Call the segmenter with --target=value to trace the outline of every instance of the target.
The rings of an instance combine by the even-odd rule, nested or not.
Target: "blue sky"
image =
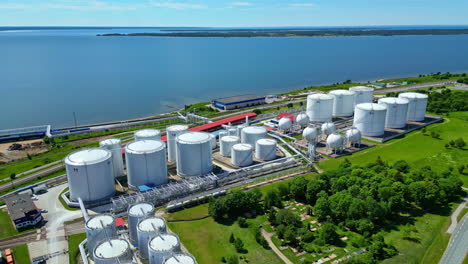
[[[213,0],[0,0],[0,26],[199,26],[232,27],[263,26],[271,27],[278,26],[344,26],[367,25],[468,25],[468,0],[462,0],[235,0],[231,1]]]

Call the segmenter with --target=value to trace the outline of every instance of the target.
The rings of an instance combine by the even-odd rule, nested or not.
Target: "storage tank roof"
[[[76,165],[88,165],[98,163],[108,159],[112,155],[110,151],[106,149],[98,148],[94,148],[92,149],[88,149],[82,150],[72,153],[67,156],[66,161],[67,164]]]
[[[211,141],[211,137],[209,133],[201,132],[189,132],[179,135],[176,139],[176,141],[180,143],[189,144],[193,144],[204,143],[210,141]]]
[[[126,150],[131,153],[137,154],[146,153],[150,153],[159,151],[165,148],[165,144],[163,142],[155,140],[141,140],[133,142],[129,143],[126,147]]]
[[[163,219],[159,217],[155,216],[151,216],[153,217],[146,218],[140,221],[138,225],[138,229],[141,231],[146,232],[150,232],[159,231],[160,229],[165,227],[165,223]]]
[[[127,241],[120,239],[112,239],[101,243],[95,249],[95,255],[99,257],[99,258],[106,259],[116,258],[122,255],[127,251],[129,250],[129,245]]]
[[[355,87],[350,87],[349,90],[352,91],[374,91],[374,88],[365,86],[353,86]]]
[[[121,140],[116,138],[111,138],[109,139],[105,139],[107,140],[100,141],[100,146],[111,145],[121,144]]]
[[[318,93],[314,94],[308,95],[308,99],[321,100],[333,100],[333,96],[332,96],[328,94],[321,94]]]
[[[232,149],[238,151],[249,151],[253,150],[253,148],[250,144],[246,144],[241,143],[237,144],[236,144],[232,146]]]
[[[405,98],[390,97],[386,97],[378,100],[378,102],[380,102],[388,104],[407,104],[410,102]]]
[[[221,138],[221,141],[226,142],[236,142],[240,140],[241,139],[237,136],[225,136]]]
[[[98,229],[114,224],[114,218],[110,215],[97,215],[92,217],[86,222],[86,226],[90,229]]]
[[[153,211],[154,209],[153,205],[152,205],[148,203],[139,203],[132,205],[129,209],[129,215],[139,217],[144,216],[149,212]]]
[[[428,95],[422,93],[410,92],[405,92],[407,93],[403,93],[399,94],[399,97],[402,97],[414,99],[423,99],[428,98]]]
[[[188,130],[189,127],[186,125],[173,125],[168,127],[167,127],[166,131],[181,131]]]
[[[243,132],[249,134],[260,134],[267,133],[267,132],[266,128],[259,126],[249,126],[242,129]]]
[[[255,143],[262,145],[276,145],[277,143],[278,142],[274,139],[270,139],[265,138],[257,140],[257,142]]]
[[[164,263],[165,264],[194,264],[196,263],[192,256],[184,254],[176,254],[167,259]]]
[[[149,247],[153,250],[158,251],[169,251],[179,245],[179,240],[176,235],[170,234],[160,234],[151,239],[149,243]]]
[[[356,107],[362,110],[366,110],[381,111],[386,110],[386,106],[381,104],[369,103],[363,103],[356,105]]]
[[[148,137],[160,135],[160,131],[155,129],[143,129],[136,132],[135,133],[136,136],[139,137]]]
[[[338,95],[352,95],[356,94],[352,91],[340,89],[336,90],[333,90],[329,92],[329,94]]]

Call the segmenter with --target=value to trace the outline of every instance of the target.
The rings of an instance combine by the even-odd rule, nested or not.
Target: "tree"
[[[263,112],[259,109],[256,109],[252,111],[254,112],[254,113],[258,115],[262,113]]]
[[[237,255],[234,255],[227,257],[227,264],[239,264],[239,259]]]
[[[320,179],[312,179],[307,185],[306,197],[307,201],[310,205],[314,205],[317,199],[317,197],[318,193],[319,193],[326,188],[327,183],[324,181]]]
[[[317,216],[318,220],[321,222],[325,221],[330,214],[331,214],[330,203],[328,199],[328,195],[320,197],[319,197],[316,202],[313,211],[314,211],[314,215]]]
[[[289,210],[285,209],[281,209],[283,210],[279,210],[276,215],[276,223],[279,225],[292,226],[299,227],[303,224],[302,223],[300,220],[299,216],[298,216]]]
[[[229,240],[230,243],[234,243],[235,242],[235,238],[233,233],[231,233]]]
[[[430,134],[432,138],[439,139],[440,138],[440,134],[436,132],[432,131],[431,130]]]
[[[248,224],[245,218],[243,217],[239,217],[237,221],[239,226],[239,227],[244,228],[248,227]]]
[[[245,250],[243,241],[240,238],[236,238],[234,242],[234,246],[236,250],[236,252],[241,253],[245,253],[246,250]]]
[[[210,216],[212,216],[215,221],[218,221],[225,217],[226,211],[226,207],[223,198],[219,198],[217,199],[212,199],[209,203],[208,209]]]
[[[466,145],[465,140],[464,142],[463,138],[457,138],[459,139],[455,140],[455,143],[456,147],[461,149],[465,147]]]
[[[297,245],[299,241],[298,241],[296,233],[293,226],[289,226],[286,230],[284,234],[284,240],[286,240],[290,245],[295,246]]]
[[[27,158],[30,160],[32,160],[32,156],[28,153],[27,154]]]
[[[424,134],[425,135],[427,131],[426,127],[423,127],[421,131],[423,135]]]
[[[337,241],[339,237],[336,231],[336,226],[330,223],[326,223],[322,225],[322,226],[318,231],[318,238],[324,242],[328,244],[332,244],[336,242]]]
[[[11,173],[10,176],[10,180],[13,181],[16,177],[16,173]]]
[[[458,166],[458,172],[461,174],[463,174],[464,168],[465,170],[465,166],[466,165],[462,164]]]
[[[283,207],[281,198],[277,190],[271,190],[267,192],[264,198],[264,203],[263,201],[264,208],[266,211],[270,210],[274,207],[281,208]]]
[[[284,199],[288,199],[290,195],[290,190],[289,185],[283,183],[278,186],[278,190],[280,197],[282,197]]]
[[[292,182],[290,186],[290,191],[292,198],[299,202],[306,202],[306,193],[308,181],[303,177],[301,176],[299,177],[295,177]]]
[[[455,145],[455,141],[454,140],[450,140],[449,142],[450,146],[454,147]]]
[[[407,173],[410,171],[410,166],[407,161],[403,160],[399,160],[394,163],[392,167],[395,169],[400,172]]]
[[[293,107],[293,103],[288,103],[287,106],[288,108],[292,108]]]
[[[282,225],[279,225],[276,230],[276,233],[279,239],[283,239],[284,237],[284,235],[286,231],[286,226]]]

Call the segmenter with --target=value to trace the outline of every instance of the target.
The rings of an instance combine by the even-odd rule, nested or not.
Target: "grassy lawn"
[[[69,262],[70,264],[74,264],[79,263],[76,261],[79,254],[79,245],[85,238],[86,240],[86,234],[84,233],[78,233],[80,234],[69,235],[68,238],[69,258]]]
[[[208,264],[217,264],[221,263],[221,258],[233,255],[243,256],[247,259],[249,263],[256,263],[281,264],[282,262],[275,254],[272,250],[267,250],[260,246],[255,240],[253,231],[249,228],[240,228],[237,223],[226,225],[217,223],[210,217],[205,219],[186,222],[168,223],[171,230],[179,235],[182,242],[187,248],[190,253],[193,254],[199,263]],[[237,254],[234,247],[228,240],[232,232],[236,238],[240,238],[244,242],[244,247],[248,252],[245,254]],[[248,219],[249,224],[253,225],[257,224],[256,220]],[[184,211],[198,211],[201,210],[195,207]],[[239,263],[246,263],[244,260]]]
[[[25,244],[12,248],[14,259],[15,263],[25,264],[29,264],[31,263],[29,253],[28,248],[26,244]]]
[[[7,212],[3,210],[0,210],[0,238],[5,238],[13,236],[19,233],[14,227]]]
[[[66,173],[66,170],[64,169],[58,171],[43,177],[39,178],[29,181],[23,183],[19,185],[15,185],[13,189],[13,187],[0,192],[0,195],[3,195],[22,187],[23,187],[36,183],[40,182],[62,175]]]
[[[166,218],[166,220],[170,221],[171,220],[183,220],[200,218],[204,217],[208,215],[208,204],[204,204],[192,208],[189,210],[187,209],[176,212],[169,214]]]
[[[459,222],[464,216],[468,211],[468,208],[465,207],[460,213],[457,218],[457,222]]]
[[[468,142],[468,134],[465,132],[468,131],[468,112],[458,112],[456,113],[451,113],[448,118],[444,123],[433,124],[427,128],[427,135],[431,131],[437,132],[441,135],[441,139],[435,139],[422,134],[420,130],[405,135],[403,138],[392,140],[383,144],[377,145],[367,150],[355,153],[346,157],[354,164],[366,164],[375,160],[379,155],[384,161],[393,162],[404,159],[414,166],[421,167],[428,165],[437,170],[445,170],[449,165],[455,168],[454,173],[458,174],[467,188],[468,184],[468,174],[459,174],[456,169],[458,164],[468,164],[468,152],[466,148],[462,150],[455,148],[446,149],[445,144],[462,136]],[[331,159],[320,163],[319,166],[325,170],[331,170],[337,168],[343,158]]]
[[[70,189],[69,188],[68,186],[67,188],[66,188],[60,193],[59,198],[58,198],[60,202],[64,208],[71,211],[76,211],[81,209],[79,208],[77,208],[69,207],[66,203],[62,198],[61,195]]]

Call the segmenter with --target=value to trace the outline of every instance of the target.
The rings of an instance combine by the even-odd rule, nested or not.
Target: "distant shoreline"
[[[394,29],[390,30],[372,29],[321,30],[237,30],[177,30],[177,32],[149,33],[118,33],[98,34],[95,36],[112,37],[217,37],[222,38],[237,37],[244,37],[248,38],[257,37],[337,37],[360,36],[401,36],[424,35],[464,35],[468,34],[468,28],[464,29],[412,29],[404,30]]]

